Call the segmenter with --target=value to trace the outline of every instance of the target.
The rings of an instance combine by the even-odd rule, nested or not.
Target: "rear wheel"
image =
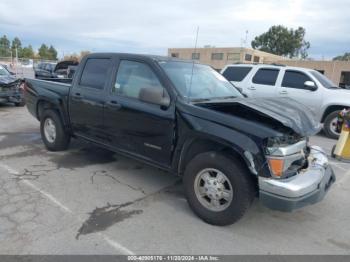
[[[184,179],[184,183],[188,202],[190,206],[197,215],[206,222],[210,224],[222,226],[232,224],[239,220],[244,214],[249,207],[255,195],[255,189],[253,181],[244,167],[237,161],[228,158],[224,155],[214,152],[207,152],[198,155],[191,161],[186,168]]]
[[[340,134],[337,130],[337,118],[340,112],[341,111],[334,111],[327,116],[324,121],[324,131],[327,137],[335,139],[338,139],[340,135]]]
[[[65,131],[60,117],[56,111],[52,110],[46,110],[43,114],[41,119],[41,123],[40,127],[42,139],[47,149],[51,151],[61,151],[67,149],[70,141],[70,135]]]

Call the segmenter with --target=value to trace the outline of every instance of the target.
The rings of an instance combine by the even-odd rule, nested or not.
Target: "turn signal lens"
[[[271,172],[272,172],[274,176],[279,177],[281,177],[283,175],[284,161],[283,159],[277,159],[269,158],[268,160]]]

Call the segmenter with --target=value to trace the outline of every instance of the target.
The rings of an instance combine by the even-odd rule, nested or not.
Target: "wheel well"
[[[321,123],[324,123],[326,117],[331,113],[335,111],[338,111],[343,110],[343,109],[348,107],[349,106],[333,105],[331,106],[329,106],[325,111],[321,120]]]
[[[38,102],[37,107],[37,117],[40,122],[43,112],[47,109],[52,109],[58,111],[57,107],[52,103],[44,100],[42,100]]]
[[[237,160],[250,172],[247,166],[247,164],[243,157],[238,153],[234,150],[228,146],[219,143],[214,141],[208,140],[199,139],[194,141],[193,141],[183,154],[185,154],[180,158],[179,169],[179,174],[181,175],[183,174],[188,163],[198,154],[210,151],[214,151],[223,153],[224,155],[228,155],[236,159]]]

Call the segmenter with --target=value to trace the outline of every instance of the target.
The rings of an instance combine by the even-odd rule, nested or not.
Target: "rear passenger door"
[[[140,98],[140,92],[142,88],[150,88],[161,89],[165,93],[169,95],[162,81],[156,73],[156,68],[145,61],[126,58],[120,60],[118,69],[111,87],[111,91],[106,103],[104,118],[105,127],[105,131],[112,146],[116,148],[156,163],[167,166],[169,165],[173,148],[173,141],[175,133],[175,114],[174,103],[171,104],[169,108],[162,108],[161,106],[141,101]]]
[[[268,68],[260,68],[258,69],[248,85],[246,93],[249,97],[275,97],[276,95],[276,84],[277,80],[280,70],[276,68],[270,68],[266,67]]]
[[[102,56],[100,57],[91,57],[86,60],[82,73],[78,75],[73,84],[73,86],[69,96],[69,110],[71,123],[74,133],[85,137],[91,139],[99,141],[103,141],[104,139],[103,133],[104,129],[103,116],[106,90],[111,81],[111,75],[113,68],[112,58],[107,56]]]
[[[322,92],[319,92],[319,90],[312,91],[305,87],[305,82],[310,81],[314,82],[310,76],[305,73],[298,70],[285,70],[284,74],[282,79],[281,86],[278,93],[280,97],[287,97],[295,100],[307,106],[317,115],[321,107],[322,96]]]

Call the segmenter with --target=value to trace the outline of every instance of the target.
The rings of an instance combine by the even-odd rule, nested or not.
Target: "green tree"
[[[57,52],[55,48],[51,45],[49,48],[46,44],[42,44],[38,50],[39,57],[42,59],[55,60],[57,60]]]
[[[15,37],[12,41],[11,48],[13,56],[15,57],[16,53],[16,49],[17,47],[18,57],[22,57],[22,44],[19,38],[17,37]]]
[[[39,53],[40,58],[45,59],[49,59],[49,54],[47,45],[43,44],[42,44],[38,50],[38,55]]]
[[[7,37],[6,35],[5,35],[0,38],[0,57],[6,57],[10,55],[10,42]]]
[[[25,58],[34,58],[34,53],[33,49],[31,45],[27,46],[29,47],[24,47],[22,50],[22,57]]]
[[[281,25],[276,25],[278,26],[273,26],[266,32],[258,36],[251,42],[251,46],[256,49],[274,54],[283,56],[287,56],[291,58],[296,57],[306,58],[308,55],[307,51],[310,47],[310,43],[305,40],[305,30],[302,26],[295,30],[291,28],[291,30]]]
[[[350,61],[350,52],[347,52],[342,55],[338,56],[337,56],[333,58],[333,61]]]
[[[53,60],[57,60],[57,50],[51,45],[49,49],[48,50],[49,55],[49,59]]]

